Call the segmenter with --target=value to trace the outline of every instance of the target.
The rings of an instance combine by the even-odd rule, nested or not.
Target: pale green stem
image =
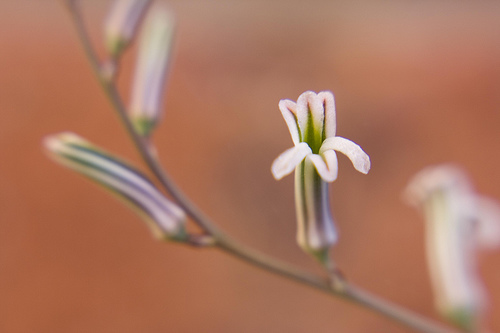
[[[143,160],[162,185],[194,221],[208,234],[214,238],[219,249],[243,260],[248,263],[270,272],[274,273],[329,294],[343,298],[394,320],[417,331],[429,333],[457,333],[458,331],[450,329],[439,324],[384,300],[371,295],[355,286],[346,282],[343,289],[339,291],[333,290],[328,279],[319,277],[271,257],[258,252],[243,245],[226,235],[185,196],[164,171],[152,152],[147,141],[140,136],[135,130],[127,115],[126,109],[114,83],[101,74],[101,69],[99,61],[94,49],[91,44],[80,13],[74,0],[66,0],[66,4],[75,25],[78,35],[91,66],[111,104],[118,114],[121,120]]]

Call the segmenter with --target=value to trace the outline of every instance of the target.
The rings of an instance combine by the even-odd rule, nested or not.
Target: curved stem
[[[109,78],[101,73],[101,65],[87,33],[80,13],[74,0],[66,0],[67,7],[75,25],[76,30],[90,64],[102,88],[126,129],[143,160],[164,188],[186,212],[204,231],[215,239],[217,248],[246,262],[267,271],[282,276],[299,283],[316,289],[333,296],[337,296],[376,312],[417,331],[429,333],[457,333],[457,331],[450,329],[391,303],[374,296],[347,282],[343,283],[343,288],[338,290],[333,289],[328,279],[317,276],[249,248],[236,241],[225,234],[187,198],[171,179],[154,156],[147,141],[137,133],[127,115],[126,109],[114,83]]]
[[[364,307],[380,313],[393,320],[420,332],[433,332],[437,333],[442,332],[453,333],[457,333],[457,330],[442,326],[424,317],[378,297],[352,284],[347,284],[344,293],[346,299]]]
[[[206,216],[193,205],[190,202],[186,196],[181,192],[159,164],[150,149],[147,141],[137,133],[127,115],[126,108],[114,84],[101,74],[101,66],[99,62],[98,57],[91,43],[75,1],[67,0],[67,4],[85,53],[95,74],[111,104],[117,113],[121,121],[132,140],[137,150],[146,164],[157,178],[161,184],[181,205],[186,211],[199,225],[203,230],[211,235],[215,238],[220,238],[222,234]]]

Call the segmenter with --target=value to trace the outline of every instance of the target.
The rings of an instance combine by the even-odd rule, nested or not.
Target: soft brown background
[[[280,98],[296,99],[304,90],[334,90],[337,102],[339,135],[352,139],[370,154],[373,166],[368,177],[356,172],[345,157],[340,158],[340,179],[331,186],[334,211],[342,237],[333,255],[351,280],[381,296],[436,319],[423,249],[423,225],[417,213],[402,203],[400,194],[410,176],[426,165],[450,161],[462,164],[471,174],[479,191],[500,199],[500,3],[492,1],[237,1],[170,1],[178,19],[178,33],[163,122],[155,136],[162,160],[174,179],[225,230],[247,244],[319,274],[318,266],[298,249],[294,241],[293,176],[276,183],[270,173],[271,160],[292,144],[277,107]],[[92,184],[47,160],[40,147],[42,136],[69,129],[138,163],[138,158],[98,86],[81,51],[70,20],[58,1],[10,0],[0,2],[0,332],[404,332],[410,331],[368,311],[258,270],[214,250],[196,250],[155,241],[137,217]],[[493,331],[500,331],[500,252],[482,255],[481,269],[491,295],[488,322]],[[101,23],[108,3],[83,0],[93,38],[102,53]],[[134,50],[127,54],[119,82],[124,96],[128,93]]]

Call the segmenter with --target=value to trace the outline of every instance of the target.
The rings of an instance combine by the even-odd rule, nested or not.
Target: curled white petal
[[[300,142],[300,137],[299,130],[297,125],[296,112],[296,103],[290,100],[281,100],[279,103],[279,108],[286,123],[293,141],[294,145],[298,145]]]
[[[452,164],[442,164],[437,166],[428,166],[417,173],[409,182],[403,194],[404,200],[410,205],[419,208],[421,205],[434,191],[442,189],[454,189],[454,191],[460,190],[463,193],[472,193],[474,190],[470,181],[465,172],[460,166]],[[471,202],[465,206],[469,207],[468,212],[471,208]]]
[[[312,154],[310,147],[304,142],[287,150],[277,157],[274,161],[271,168],[272,173],[275,179],[279,180],[293,171],[297,165],[301,163],[307,155]]]
[[[328,150],[323,153],[322,156],[315,154],[309,155],[307,158],[311,160],[321,178],[326,182],[332,182],[336,180],[338,173],[338,163],[336,153],[332,150]]]
[[[360,172],[366,174],[370,171],[370,160],[368,155],[364,152],[360,146],[353,142],[347,139],[340,137],[332,137],[326,139],[323,143],[320,149],[320,154],[325,152],[328,150],[335,150],[342,153],[348,157],[351,161],[355,169]]]
[[[324,126],[325,138],[335,137],[336,133],[336,116],[334,96],[332,92],[328,91],[322,91],[317,95],[323,106],[324,110]]]
[[[296,107],[296,113],[297,123],[300,131],[302,135],[302,140],[304,140],[304,133],[308,130],[309,114],[309,107],[308,102],[310,95],[315,95],[315,93],[311,91],[307,91],[302,93],[297,100]]]

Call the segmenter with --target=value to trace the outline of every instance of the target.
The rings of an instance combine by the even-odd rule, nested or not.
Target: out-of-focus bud
[[[139,23],[151,0],[115,0],[105,22],[105,40],[108,51],[112,58],[117,59],[134,38]]]
[[[134,77],[130,107],[130,116],[138,133],[144,136],[149,136],[153,128],[161,118],[164,87],[167,72],[168,62],[173,40],[174,26],[174,19],[170,12],[161,7],[154,7],[146,18],[141,35],[138,57]]]
[[[185,222],[186,218],[184,211],[164,197],[158,190],[143,174],[126,163],[99,149],[87,141],[73,133],[66,132],[44,138],[44,145],[50,156],[56,161],[69,168],[78,172],[96,182],[124,201],[146,221],[156,237],[163,239],[169,239],[182,241],[186,239]]]
[[[477,195],[465,173],[459,167],[452,165],[440,165],[426,168],[416,175],[409,183],[405,195],[408,202],[417,207],[423,212],[426,222],[426,244],[427,256],[435,297],[436,306],[443,315],[463,329],[470,330],[477,324],[479,316],[485,305],[485,295],[483,285],[478,275],[476,260],[476,251],[480,248],[491,248],[499,245],[500,239],[500,208],[493,200]]]

